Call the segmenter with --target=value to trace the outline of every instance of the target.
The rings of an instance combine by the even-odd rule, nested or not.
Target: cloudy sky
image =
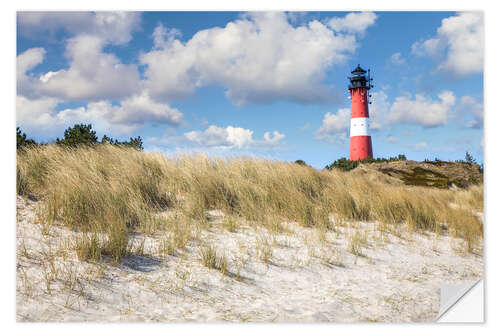
[[[249,155],[292,161],[301,159],[319,169],[338,158],[348,156],[350,104],[346,78],[357,64],[371,69],[374,79],[370,109],[370,125],[375,157],[386,157],[404,153],[410,159],[461,159],[469,150],[479,161],[483,161],[483,63],[484,37],[483,18],[481,12],[287,12],[144,12],[89,12],[55,13],[19,12],[17,16],[17,73],[16,122],[29,136],[42,141],[50,141],[62,136],[64,129],[76,123],[91,123],[100,137],[104,134],[123,139],[139,135],[143,137],[146,150],[159,150],[168,153],[201,151],[222,156]]]

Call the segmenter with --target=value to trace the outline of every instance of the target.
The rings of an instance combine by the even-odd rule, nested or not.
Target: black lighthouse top
[[[350,85],[349,83],[348,89],[360,88],[364,88],[369,89],[374,86],[371,85],[370,71],[368,68],[368,75],[366,76],[367,71],[360,67],[359,63],[358,66],[350,73],[354,75],[350,77],[347,78],[350,80]]]

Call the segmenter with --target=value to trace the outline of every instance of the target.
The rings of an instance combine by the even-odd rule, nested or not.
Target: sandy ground
[[[229,260],[229,274],[224,276],[220,271],[203,267],[199,257],[199,242],[190,243],[185,250],[163,258],[158,255],[159,237],[133,236],[135,244],[145,243],[144,254],[127,257],[118,266],[107,263],[94,264],[79,261],[70,245],[77,233],[61,227],[48,227],[35,223],[37,203],[18,196],[17,201],[17,321],[82,322],[150,321],[171,322],[219,322],[226,321],[247,322],[358,322],[362,321],[407,322],[434,321],[439,311],[440,283],[458,283],[475,281],[483,275],[483,256],[464,252],[461,241],[448,237],[402,231],[398,236],[377,230],[377,223],[355,223],[356,229],[368,239],[361,255],[356,256],[349,252],[349,237],[355,230],[348,225],[326,234],[326,239],[319,237],[315,231],[302,228],[293,223],[289,224],[290,233],[276,235],[246,227],[230,232],[220,227],[220,217],[212,211],[212,227],[201,236],[201,243],[212,243]],[[262,259],[266,250],[272,254],[268,262]]]

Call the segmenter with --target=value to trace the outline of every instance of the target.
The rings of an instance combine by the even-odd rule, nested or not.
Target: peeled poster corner
[[[484,323],[484,283],[482,279],[475,282],[458,284],[441,284],[440,297],[440,310],[438,315],[436,321],[440,323]]]

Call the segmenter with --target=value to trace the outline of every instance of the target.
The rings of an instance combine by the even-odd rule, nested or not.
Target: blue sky
[[[261,12],[253,13],[231,12],[97,12],[49,13],[19,12],[17,18],[17,125],[37,140],[49,141],[61,136],[65,128],[76,123],[92,123],[100,138],[104,134],[123,139],[139,135],[143,137],[146,150],[160,150],[167,153],[202,151],[212,155],[230,156],[251,155],[290,161],[301,159],[319,169],[338,158],[348,156],[350,102],[347,91],[347,76],[358,63],[372,70],[374,81],[370,109],[373,148],[375,157],[393,156],[403,153],[410,159],[439,158],[446,160],[462,159],[467,150],[482,163],[483,157],[483,18],[480,12],[459,13],[453,12]]]

